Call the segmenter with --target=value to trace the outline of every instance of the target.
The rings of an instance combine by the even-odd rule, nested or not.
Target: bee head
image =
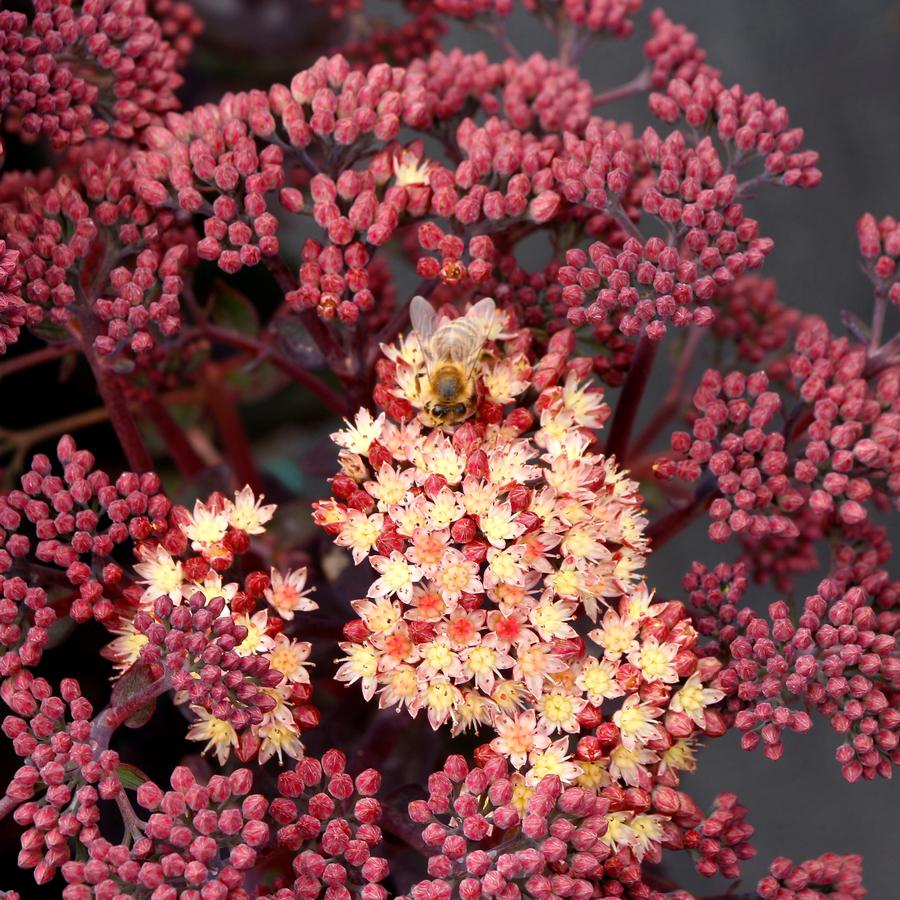
[[[443,422],[454,422],[464,417],[467,411],[467,406],[463,403],[457,403],[448,405],[438,404],[429,407],[428,412],[435,420]]]

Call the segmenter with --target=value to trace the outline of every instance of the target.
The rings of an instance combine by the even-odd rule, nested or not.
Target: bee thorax
[[[464,381],[460,373],[455,368],[449,367],[444,367],[435,374],[432,385],[434,392],[442,401],[451,402],[457,399],[464,391]]]

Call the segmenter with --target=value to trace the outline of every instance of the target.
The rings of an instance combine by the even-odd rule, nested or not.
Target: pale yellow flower
[[[282,619],[292,620],[295,612],[304,611],[311,611],[317,609],[318,605],[308,597],[314,588],[306,588],[306,583],[308,572],[305,566],[295,570],[290,570],[284,575],[273,567],[270,572],[270,587],[265,590],[264,595],[266,600]]]
[[[256,498],[250,486],[246,486],[236,493],[234,501],[225,500],[224,509],[230,526],[252,535],[262,534],[265,530],[264,525],[271,520],[277,508],[275,504],[262,505],[263,495]]]
[[[186,736],[188,740],[208,741],[203,750],[204,754],[211,750],[216,757],[220,765],[224,765],[233,749],[238,748],[238,736],[233,726],[227,721],[216,717],[200,706],[190,706],[197,717],[196,721],[190,727]]]

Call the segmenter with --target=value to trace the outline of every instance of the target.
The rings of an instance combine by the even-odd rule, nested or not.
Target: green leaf
[[[31,333],[41,340],[49,344],[63,344],[71,342],[72,336],[64,326],[46,319],[36,324],[28,327]]]
[[[217,282],[214,291],[214,299],[210,317],[212,322],[216,325],[238,333],[254,337],[258,335],[260,329],[260,325],[257,311],[253,303],[244,295],[222,282]]]
[[[123,787],[129,790],[137,790],[141,785],[149,780],[148,776],[135,766],[123,763],[118,766],[116,770],[116,774]]]

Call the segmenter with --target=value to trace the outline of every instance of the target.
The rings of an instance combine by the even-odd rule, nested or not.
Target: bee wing
[[[491,323],[495,309],[495,303],[493,299],[489,297],[485,297],[480,300],[466,313],[466,317],[470,317],[481,321],[487,328]]]
[[[438,331],[434,343],[439,353],[443,352],[465,369],[467,377],[471,375],[480,359],[481,351],[490,330],[494,309],[494,301],[490,298],[484,298],[477,303],[463,316],[449,323]]]
[[[432,348],[432,340],[437,330],[437,314],[429,302],[423,296],[415,296],[410,303],[410,319],[413,330],[416,334],[429,373],[433,369],[434,354]]]

